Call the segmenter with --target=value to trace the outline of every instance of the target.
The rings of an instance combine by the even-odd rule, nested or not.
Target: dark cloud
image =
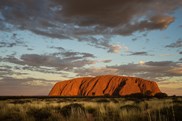
[[[91,46],[95,46],[93,47],[105,49],[108,51],[106,52],[113,53],[118,53],[122,50],[120,49],[125,49],[126,51],[127,47],[124,47],[118,44],[111,44],[110,41],[110,36],[95,37],[93,36],[85,36],[83,37],[79,37],[78,41],[82,42],[86,42]]]
[[[109,63],[113,60],[101,60],[101,62],[108,63]]]
[[[102,48],[105,49],[111,46],[109,43],[109,39],[103,38],[105,37],[99,38],[97,38],[92,36],[88,36],[86,37],[80,37],[78,40],[78,41],[83,42],[87,42],[92,46],[94,46],[98,48]]]
[[[36,72],[40,72],[48,74],[59,74],[63,76],[61,77],[66,77],[67,75],[67,74],[58,70],[56,70],[50,67],[40,67],[25,65],[26,66],[21,66],[18,64],[17,66],[13,66],[3,65],[0,66],[0,77],[4,77],[16,75],[17,76],[24,75],[22,76],[26,76],[29,74],[24,72],[27,70]],[[6,64],[8,64],[7,62]]]
[[[35,50],[31,48],[28,48],[26,49],[30,51]]]
[[[178,53],[181,54],[182,54],[182,50],[181,52]]]
[[[23,63],[28,65],[31,66],[41,66],[54,67],[62,70],[67,69],[71,69],[75,67],[81,67],[87,65],[92,64],[95,62],[91,60],[87,60],[82,57],[75,57],[61,58],[53,56],[45,55],[30,54],[26,54],[21,56],[21,59]]]
[[[170,16],[155,16],[151,18],[148,19],[150,20],[145,20],[138,22],[133,25],[132,24],[124,25],[122,29],[120,27],[119,31],[116,31],[116,33],[123,35],[130,35],[134,32],[139,31],[145,31],[152,30],[161,29],[159,30],[165,29],[169,26],[168,25],[174,21],[174,18]],[[123,29],[124,28],[126,29]]]
[[[123,46],[116,44],[111,44],[109,37],[99,38],[92,36],[97,34],[104,35],[129,35],[137,31],[145,31],[159,29],[166,29],[170,23],[174,22],[174,17],[171,16],[170,13],[176,10],[182,3],[182,2],[178,0],[174,0],[173,2],[164,0],[160,1],[143,1],[133,0],[129,1],[123,0],[125,1],[114,0],[115,2],[107,0],[105,1],[101,0],[97,0],[92,1],[88,0],[79,0],[76,2],[73,0],[63,1],[65,0],[55,0],[51,1],[47,0],[30,0],[25,1],[23,0],[0,0],[0,10],[1,18],[4,18],[0,24],[0,29],[3,30],[7,29],[12,30],[19,29],[32,31],[33,33],[53,38],[65,39],[72,39],[76,40],[80,42],[86,42],[90,45],[99,48],[105,49],[111,53],[119,53]],[[12,42],[14,43],[1,43],[0,47],[11,47],[16,45],[18,43]],[[55,53],[55,55],[59,55],[59,53]]]
[[[58,74],[62,76],[63,77],[67,77],[68,76],[67,73],[62,72],[58,70],[52,69],[54,68],[42,67],[28,66],[23,66],[20,70],[22,71],[27,70],[32,71],[36,72],[34,71],[48,74]]]
[[[38,67],[44,66],[47,67],[53,67],[59,70],[68,70],[72,69],[76,67],[82,67],[86,65],[94,64],[98,61],[96,61],[88,58],[93,58],[95,57],[91,54],[87,53],[77,53],[71,52],[73,53],[67,52],[63,52],[62,55],[62,57],[58,57],[51,55],[47,55],[29,54],[25,54],[20,57],[20,59],[16,57],[12,56],[7,57],[3,58],[1,58],[1,61],[8,62],[24,66],[29,65],[27,66]]]
[[[66,50],[62,47],[58,47],[52,46],[49,48],[56,49],[59,51],[64,51]]]
[[[56,52],[51,55],[55,55],[54,56],[60,55],[64,57],[74,57],[79,56],[81,59],[81,57],[84,58],[95,58],[95,56],[93,54],[84,52],[77,52],[66,50],[62,47],[58,47],[52,46],[50,48],[58,50],[60,52]]]
[[[178,48],[182,47],[182,39],[178,39],[175,43],[171,43],[171,44],[165,46],[165,47],[170,48]]]
[[[11,47],[16,46],[16,43],[10,43],[4,42],[0,42],[0,48],[5,47]]]
[[[0,73],[0,77],[2,77],[8,75],[12,75],[13,73],[13,71],[9,69],[5,68],[4,69],[1,65]]]
[[[13,67],[5,65],[1,65],[0,68],[0,77],[3,77],[15,75],[21,76],[19,75],[27,75],[27,73],[21,72],[17,72],[13,70],[18,69],[18,67]]]
[[[148,61],[150,62],[146,62],[145,65],[154,66],[159,67],[164,66],[162,67],[169,66],[175,66],[177,63],[170,61],[164,61],[158,62]]]
[[[9,56],[4,58],[3,59],[2,57],[0,61],[4,62],[8,62],[21,65],[25,65],[25,63],[17,58],[13,56]]]
[[[181,63],[169,61],[165,61],[155,62],[149,61],[151,62],[147,62],[142,64],[132,64],[112,66],[108,66],[108,68],[118,69],[118,73],[126,75],[133,75],[154,80],[158,80],[158,78],[162,77],[166,77],[171,76],[169,77],[176,76],[182,76],[182,75],[181,71],[179,71],[181,68]]]
[[[139,56],[137,55],[142,56],[146,56],[150,55],[146,52],[142,51],[138,52],[133,52],[129,55],[134,55]]]
[[[95,56],[93,54],[89,53],[84,53],[76,52],[66,51],[68,52],[64,52],[61,54],[65,57],[71,57],[80,56],[82,58],[95,58]]]
[[[131,40],[134,41],[135,41],[139,38],[136,37]]]
[[[135,52],[129,51],[126,53],[130,53],[125,55],[123,54],[120,55],[127,56],[155,56],[152,54],[147,53],[149,52],[143,51],[137,51]]]
[[[142,1],[134,0],[129,1],[125,0],[120,1],[118,0],[111,1],[109,0],[91,0],[93,1],[87,0],[77,0],[76,2],[73,0],[62,1],[60,0],[54,0],[56,1],[61,4],[62,4],[63,8],[64,15],[70,17],[80,17],[81,20],[79,22],[80,25],[94,25],[98,24],[103,26],[107,26],[111,27],[125,24],[131,22],[134,17],[136,17],[144,15],[149,14],[149,16],[153,16],[148,20],[151,20],[151,24],[153,21],[155,22],[158,16],[154,15],[157,14],[163,14],[166,12],[172,11],[173,10],[178,6],[177,3],[182,3],[178,0],[173,1],[175,2],[171,2],[165,1],[166,4],[161,7],[159,6],[162,5],[164,1],[150,1],[140,0]],[[158,28],[161,28],[160,24],[159,26],[158,24]],[[146,24],[142,24],[143,26]],[[147,24],[146,27],[147,29]]]
[[[45,31],[41,30],[32,29],[30,30],[36,34],[48,37],[53,38],[66,39],[71,39],[68,35],[60,34],[60,32],[58,31],[53,30],[49,31]]]
[[[182,5],[182,0],[175,0],[171,1],[161,0],[160,1],[156,0],[139,0],[116,0],[112,1],[108,0],[65,0],[38,0],[0,0],[0,6],[1,20],[2,21],[0,25],[2,30],[9,29],[12,27],[21,29],[25,30],[29,30],[37,34],[38,34],[54,38],[74,38],[75,36],[86,35],[90,35],[105,34],[103,35],[112,34],[129,35],[137,31],[146,31],[158,29],[165,29],[173,22],[175,18],[173,16],[169,15]],[[4,24],[10,25],[8,26]]]
[[[134,76],[143,78],[158,81],[162,81],[160,80],[166,77],[182,76],[182,74],[181,70],[182,66],[181,63],[177,62],[167,61],[154,62],[150,61],[150,62],[135,64],[131,63],[123,65],[105,66],[107,67],[97,68],[87,68],[75,69],[75,71],[78,75],[79,76],[93,75],[110,74],[121,75]]]

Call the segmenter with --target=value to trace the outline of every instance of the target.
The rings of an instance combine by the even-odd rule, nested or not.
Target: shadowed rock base
[[[104,76],[91,77],[75,78],[75,79],[58,82],[56,83],[52,89],[49,94],[49,96],[123,96],[132,94],[137,93],[146,93],[150,92],[151,95],[153,95],[160,92],[160,91],[156,82],[151,81],[142,79],[141,78],[131,77],[120,76],[110,75],[102,75]]]

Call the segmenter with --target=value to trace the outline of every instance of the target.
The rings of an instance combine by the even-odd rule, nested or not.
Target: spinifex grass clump
[[[27,112],[27,116],[28,116],[35,120],[35,121],[46,120],[50,118],[51,117],[52,117],[50,109],[46,107],[47,108],[39,108],[31,107],[27,110],[26,114]]]
[[[182,98],[176,97],[177,98],[156,99],[158,98],[148,99],[135,99],[113,98],[95,98],[91,99],[83,98],[71,98],[67,99],[63,98],[43,99],[12,99],[0,101],[0,121],[182,121]]]

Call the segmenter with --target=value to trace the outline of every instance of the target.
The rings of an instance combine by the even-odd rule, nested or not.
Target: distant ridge
[[[77,78],[69,80],[57,82],[53,87],[49,94],[49,96],[124,96],[137,93],[143,93],[150,92],[150,95],[154,95],[157,93],[161,92],[156,82],[142,79],[141,78],[131,77],[120,76],[112,75],[103,75],[101,76],[91,77],[87,77]]]

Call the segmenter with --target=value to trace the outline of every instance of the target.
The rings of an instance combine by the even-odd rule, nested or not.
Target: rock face
[[[107,96],[123,96],[132,94],[137,93],[145,93],[150,92],[151,95],[153,95],[160,92],[160,91],[156,82],[151,81],[142,79],[141,78],[131,77],[120,76],[110,75],[103,75],[105,76],[89,77],[77,78],[70,80],[65,81],[57,82],[52,89],[49,94],[49,96]]]

